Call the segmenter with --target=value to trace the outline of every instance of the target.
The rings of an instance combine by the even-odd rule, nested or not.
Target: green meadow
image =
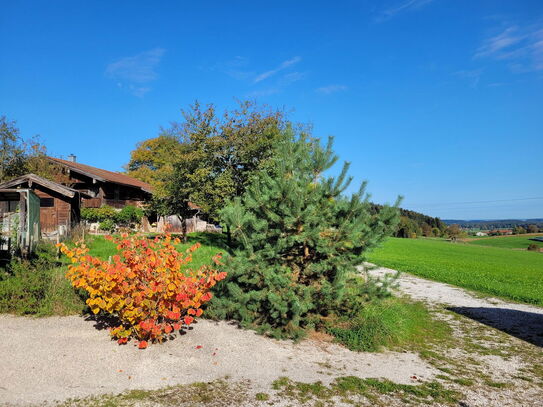
[[[404,272],[408,272],[418,276],[478,291],[482,293],[532,304],[543,305],[543,253],[514,250],[509,248],[493,247],[425,239],[409,239],[391,238],[380,248],[369,254],[368,260],[375,264]]]
[[[535,244],[538,248],[543,248],[543,242],[534,241],[529,239],[542,235],[513,235],[515,236],[492,237],[483,238],[474,240],[470,240],[465,243],[475,245],[497,247],[501,248],[522,249],[526,249],[531,244]]]

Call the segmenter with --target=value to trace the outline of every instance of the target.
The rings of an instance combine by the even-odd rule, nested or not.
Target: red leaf
[[[197,349],[201,349],[202,347],[202,345],[198,345],[194,348]]]

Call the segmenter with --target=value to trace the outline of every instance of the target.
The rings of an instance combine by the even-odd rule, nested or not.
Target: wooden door
[[[57,207],[55,204],[56,199],[52,197],[48,197],[40,196],[40,217],[41,231],[47,233],[57,231],[58,221]]]

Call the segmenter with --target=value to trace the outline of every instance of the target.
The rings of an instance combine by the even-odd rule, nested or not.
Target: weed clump
[[[337,341],[354,351],[367,351],[371,352],[378,351],[383,348],[404,347],[408,345],[415,345],[422,340],[428,341],[429,338],[437,338],[445,336],[451,329],[443,322],[434,320],[423,304],[397,298],[390,298],[367,303],[359,308],[353,313],[337,318],[328,324],[327,331],[335,337]]]

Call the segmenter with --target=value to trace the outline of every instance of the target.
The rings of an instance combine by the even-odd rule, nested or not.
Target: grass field
[[[414,274],[422,277],[455,285],[478,291],[483,293],[539,305],[543,305],[543,254],[534,252],[512,250],[496,247],[490,247],[434,240],[391,238],[380,248],[369,254],[369,261],[382,266]]]
[[[538,242],[529,239],[541,235],[515,235],[513,236],[505,236],[485,238],[470,240],[466,242],[471,245],[475,245],[497,247],[503,248],[518,249],[526,249],[530,244],[534,244],[540,248],[543,248],[543,242]]]
[[[193,253],[191,267],[197,268],[205,264],[212,264],[212,257],[218,253],[222,253],[223,257],[228,255],[225,240],[225,236],[220,234],[202,233],[190,233],[187,243],[178,244],[178,250],[185,250],[196,243],[200,243],[201,247],[197,251]],[[105,260],[117,253],[116,247],[111,241],[107,240],[102,236],[92,236],[85,242],[90,250],[89,254]]]

